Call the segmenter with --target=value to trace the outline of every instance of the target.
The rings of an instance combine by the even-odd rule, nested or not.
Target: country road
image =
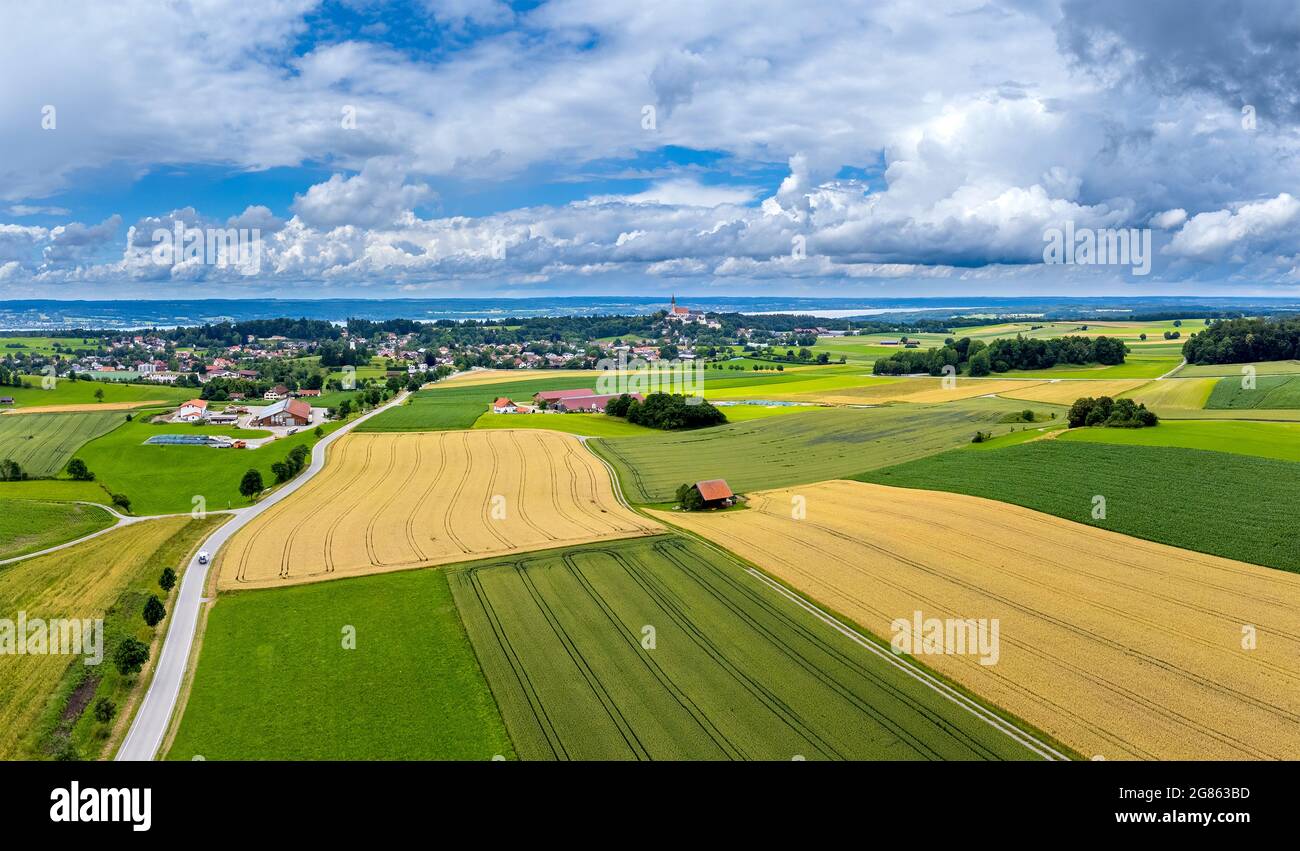
[[[175,708],[194,641],[208,573],[220,549],[232,535],[259,515],[303,486],[323,468],[328,445],[374,415],[402,403],[409,394],[402,392],[383,405],[323,437],[313,448],[311,464],[300,475],[255,505],[233,511],[233,519],[219,527],[200,544],[184,574],[176,601],[168,618],[169,625],[151,682],[126,736],[115,757],[119,761],[146,761],[156,758]],[[210,556],[208,565],[198,564],[197,552],[205,549]]]

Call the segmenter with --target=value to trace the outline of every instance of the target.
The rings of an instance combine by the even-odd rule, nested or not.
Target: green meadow
[[[192,689],[167,759],[250,760],[489,760],[496,756],[513,758],[514,750],[455,608],[444,569],[426,569],[352,578],[300,586],[221,595],[209,613]],[[356,637],[352,650],[343,644],[348,630]]]
[[[1035,441],[985,452],[955,451],[862,473],[852,478],[881,484],[962,493],[1015,504],[1083,523],[1175,546],[1291,571],[1300,571],[1300,541],[1294,534],[1293,492],[1300,467],[1293,462],[1191,448],[1101,443],[1079,440],[1056,439]],[[1104,497],[1105,518],[1093,518],[1097,497]],[[1162,426],[1135,432],[1157,432]]]
[[[1300,461],[1300,423],[1184,420],[1178,421],[1166,420],[1155,427],[1138,429],[1096,428],[1073,429],[1059,436],[1064,441],[1136,446],[1169,446],[1255,456],[1290,461]]]
[[[1257,375],[1253,385],[1239,377],[1224,377],[1216,383],[1205,406],[1210,409],[1230,410],[1235,409],[1300,409],[1300,374],[1294,375]]]
[[[92,533],[113,525],[114,519],[108,512],[93,506],[74,503],[5,498],[0,495],[0,560],[36,552]]]
[[[13,460],[18,463],[29,476],[44,477],[53,476],[60,472],[76,451],[86,443],[122,425],[125,421],[125,414],[119,410],[105,412],[32,414],[0,416],[0,458]]]
[[[197,396],[199,391],[195,388],[172,387],[164,384],[129,384],[117,382],[58,379],[54,387],[45,390],[42,385],[42,376],[29,375],[22,377],[32,386],[0,388],[0,396],[12,396],[15,401],[15,408],[57,405],[84,405],[162,402],[180,402]],[[95,391],[103,391],[103,399],[96,399]]]

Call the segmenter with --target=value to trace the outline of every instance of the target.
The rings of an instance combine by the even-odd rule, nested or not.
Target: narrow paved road
[[[311,464],[296,478],[255,505],[231,512],[235,517],[214,531],[199,547],[184,574],[176,601],[168,617],[169,627],[164,640],[152,680],[126,737],[115,756],[116,760],[150,761],[156,757],[174,712],[196,633],[208,571],[219,550],[232,535],[259,515],[303,486],[324,467],[327,446],[359,424],[386,409],[402,403],[407,395],[404,391],[384,405],[325,436],[313,448]],[[208,565],[198,564],[197,557],[198,550],[207,550],[211,557]]]

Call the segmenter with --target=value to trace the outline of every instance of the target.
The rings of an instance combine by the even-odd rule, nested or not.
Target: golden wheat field
[[[926,664],[1090,757],[1113,759],[1300,759],[1300,576],[1136,539],[1014,506],[962,495],[834,481],[754,494],[748,510],[708,514],[658,513],[754,562],[802,592],[888,641],[895,618],[999,619],[1000,649],[996,664],[982,665],[976,655],[922,655]],[[1246,650],[1242,644],[1252,629],[1258,646]],[[793,519],[802,496],[805,519]]]
[[[1134,390],[1150,382],[1146,379],[1124,380],[1070,380],[1066,379],[1048,383],[1041,383],[1034,386],[1009,388],[999,391],[1000,395],[1007,398],[1068,406],[1081,397],[1118,396],[1122,393]]]
[[[104,617],[104,613],[142,570],[152,570],[149,559],[174,537],[183,533],[195,539],[208,525],[183,516],[138,522],[60,551],[18,562],[0,569],[0,617],[16,621],[22,611],[29,622],[35,618],[92,619]],[[66,655],[0,655],[0,759],[13,759],[25,754],[22,737],[33,733],[57,686],[69,664],[81,664],[81,657]],[[213,523],[226,519],[214,514]],[[101,664],[111,666],[111,660],[104,659]]]
[[[540,430],[491,430],[429,433],[349,434],[331,447],[325,469],[293,495],[269,509],[234,536],[218,558],[219,590],[292,584],[660,532],[660,526],[624,507],[615,497],[608,470],[572,436]]]

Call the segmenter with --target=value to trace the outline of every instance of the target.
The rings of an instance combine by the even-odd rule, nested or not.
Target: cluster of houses
[[[604,413],[609,402],[624,394],[598,394],[592,389],[582,388],[568,390],[542,391],[533,395],[531,404],[519,404],[507,397],[499,397],[491,404],[492,413],[505,414],[552,413]],[[638,401],[644,401],[644,396],[639,393],[626,394]]]

